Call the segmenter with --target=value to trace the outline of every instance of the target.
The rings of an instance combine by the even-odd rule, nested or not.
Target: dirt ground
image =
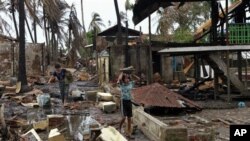
[[[96,120],[103,126],[112,126],[118,129],[119,123],[121,116],[119,110],[113,113],[105,113],[96,106],[95,102],[80,101],[71,98],[68,102],[74,105],[73,107],[63,107],[60,98],[58,84],[54,84],[46,85],[38,85],[33,87],[41,90],[45,93],[49,93],[52,97],[51,100],[52,104],[51,108],[46,109],[42,108],[29,108],[25,107],[18,103],[10,99],[1,99],[0,104],[5,103],[5,109],[4,114],[7,124],[10,128],[20,132],[17,134],[22,134],[26,132],[30,128],[30,124],[38,121],[45,120],[48,114],[61,114],[65,116],[65,125],[57,127],[64,132],[63,133],[68,141],[79,140],[78,134],[81,129],[81,122],[89,115]],[[216,141],[229,141],[229,124],[250,124],[250,108],[242,108],[238,108],[238,102],[234,102],[228,103],[224,101],[218,101],[208,100],[206,101],[198,101],[196,102],[205,108],[202,111],[191,114],[186,113],[178,115],[173,115],[157,116],[155,117],[168,124],[178,124],[187,127],[189,136],[199,132],[204,133],[208,130],[212,129],[216,136]],[[78,89],[82,91],[87,91],[99,89],[96,83],[89,81],[84,81],[80,82],[74,82],[71,87],[71,89]],[[135,128],[135,141],[150,141],[139,129]],[[47,130],[42,132],[38,132],[39,135],[43,140],[47,140],[48,136],[49,130]],[[22,121],[28,125],[23,127],[19,126],[13,121]],[[250,102],[246,102],[246,106],[250,107]]]
[[[188,137],[193,136],[197,134],[203,134],[210,133],[214,135],[215,135],[215,140],[218,141],[229,141],[229,132],[230,132],[229,128],[231,124],[250,124],[250,108],[248,108],[250,104],[250,102],[245,102],[246,106],[245,108],[238,108],[238,102],[234,101],[235,102],[228,103],[224,101],[216,100],[218,101],[211,100],[207,100],[209,101],[196,101],[205,108],[202,111],[190,114],[191,113],[182,113],[178,115],[154,116],[157,118],[162,121],[168,125],[173,126],[182,126],[187,127],[188,131]]]
[[[67,141],[75,141],[80,140],[79,132],[82,132],[82,121],[89,115],[94,119],[98,121],[103,127],[112,126],[118,129],[119,124],[121,117],[119,110],[113,113],[105,113],[96,106],[98,105],[94,102],[84,101],[70,97],[68,102],[74,106],[68,107],[63,107],[60,99],[58,84],[53,82],[53,84],[37,85],[33,87],[51,95],[51,104],[52,104],[50,108],[30,108],[23,106],[19,103],[8,98],[0,100],[0,104],[5,104],[4,116],[6,120],[9,127],[18,134],[20,135],[25,133],[32,128],[32,123],[33,123],[47,119],[47,115],[52,114],[57,114],[64,115],[65,119],[64,124],[57,127],[59,130],[63,130],[62,134],[63,133]],[[83,81],[81,82],[74,82],[71,86],[71,90],[78,89],[82,91],[89,91],[98,89],[97,84],[93,82],[89,81]],[[135,137],[134,141],[149,141],[148,139],[139,129],[135,128],[134,137]],[[42,131],[38,132],[38,133],[42,140],[46,141],[48,139],[49,129],[45,130],[47,131]],[[22,125],[18,124],[20,122],[24,123]]]

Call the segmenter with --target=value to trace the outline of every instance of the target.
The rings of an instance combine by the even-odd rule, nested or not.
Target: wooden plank
[[[245,88],[243,84],[239,79],[234,73],[230,71],[229,74],[231,75],[227,76],[225,75],[228,74],[227,71],[227,66],[225,62],[220,58],[218,54],[212,53],[210,55],[209,53],[209,58],[215,63],[216,63],[220,70],[224,72],[224,75],[228,78],[226,79],[230,79],[230,80],[235,87],[241,91],[239,92],[243,93],[245,90]]]

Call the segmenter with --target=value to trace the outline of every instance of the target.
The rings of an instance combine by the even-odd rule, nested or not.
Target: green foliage
[[[181,28],[178,28],[178,29],[174,31],[173,35],[173,39],[177,42],[181,43],[190,42],[193,40],[192,31],[191,33],[190,29],[186,28],[185,29]]]
[[[93,31],[95,27],[97,32],[98,34],[101,30],[101,27],[105,27],[105,24],[104,24],[102,19],[99,14],[100,13],[93,12],[92,15],[92,19],[89,26],[89,31]]]
[[[210,15],[210,6],[208,2],[193,2],[191,3],[184,3],[186,4],[180,7],[179,8],[179,3],[174,3],[173,2],[174,6],[171,6],[164,9],[158,10],[158,14],[160,17],[158,21],[157,33],[162,37],[159,38],[164,39],[170,42],[188,42],[192,41],[192,35],[199,26],[204,22],[209,19]]]
[[[88,44],[93,44],[93,40],[94,32],[92,31],[90,31],[86,33],[87,41]]]
[[[125,5],[125,7],[126,11],[131,10],[132,10],[134,6],[131,2],[130,4],[130,0],[126,0]]]

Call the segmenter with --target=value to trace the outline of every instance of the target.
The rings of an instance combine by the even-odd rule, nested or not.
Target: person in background
[[[66,69],[61,68],[60,64],[56,64],[55,66],[55,70],[49,80],[48,83],[50,83],[56,79],[59,81],[59,85],[61,97],[63,105],[65,106],[66,103],[65,102],[67,99],[69,91],[69,84],[65,82],[66,70]]]
[[[121,89],[121,110],[122,118],[119,127],[120,132],[123,124],[127,118],[128,135],[127,135],[129,139],[133,139],[135,137],[132,137],[131,119],[132,117],[132,106],[131,95],[131,91],[134,87],[135,82],[131,80],[129,75],[122,72],[121,72],[118,78],[117,84],[118,83]],[[131,75],[132,76],[134,76],[138,81],[140,78],[134,75]]]

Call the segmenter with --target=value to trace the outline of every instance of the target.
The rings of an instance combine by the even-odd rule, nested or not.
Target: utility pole
[[[19,0],[19,29],[20,33],[19,48],[19,68],[18,77],[18,81],[20,81],[22,86],[27,86],[26,68],[25,49],[25,15],[24,4],[24,0]],[[22,88],[23,90],[23,87]]]
[[[152,75],[153,71],[152,66],[152,58],[151,43],[152,38],[151,31],[151,18],[150,14],[148,18],[149,22],[148,20],[149,24],[149,39],[148,52],[148,56],[149,54],[148,59],[148,68],[149,66],[148,75],[148,83],[150,84],[152,81]]]
[[[226,58],[227,60],[227,101],[229,102],[231,101],[230,92],[231,94],[230,81],[230,69],[229,54],[229,50],[227,50]],[[227,46],[229,42],[228,38],[229,40],[228,35],[228,0],[226,0],[226,5],[225,3],[226,7],[226,18],[225,16],[226,24],[226,44]]]
[[[82,20],[82,24],[84,32],[86,32],[85,28],[84,19],[84,13],[83,4],[83,0],[81,0],[81,10]]]

